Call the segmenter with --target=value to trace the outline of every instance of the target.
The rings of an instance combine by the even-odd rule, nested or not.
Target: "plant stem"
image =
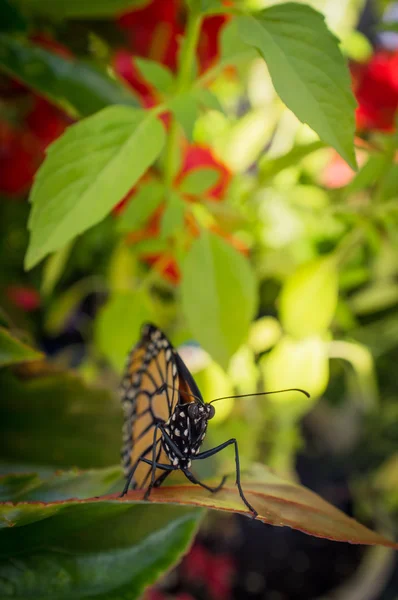
[[[181,50],[181,57],[179,65],[179,70],[177,76],[177,80],[176,93],[180,93],[191,85],[192,65],[194,64],[196,49],[199,38],[202,21],[202,15],[194,11],[190,11],[186,28],[186,31]]]
[[[340,265],[350,256],[353,251],[363,243],[364,239],[364,232],[362,228],[356,227],[349,233],[344,236],[333,252],[334,257],[338,265]]]
[[[175,173],[176,152],[177,148],[176,148],[178,141],[178,125],[175,117],[172,117],[166,143],[164,165],[163,175],[166,192],[170,192]]]
[[[189,15],[182,47],[178,73],[176,79],[176,95],[183,93],[191,84],[192,66],[195,60],[195,54],[200,32],[202,20],[202,16],[195,11],[190,11]],[[176,155],[178,140],[178,125],[174,115],[171,119],[170,127],[167,139],[165,151],[164,169],[163,174],[166,191],[170,191],[175,172]]]

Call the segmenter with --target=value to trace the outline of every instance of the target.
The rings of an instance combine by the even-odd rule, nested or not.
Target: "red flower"
[[[141,9],[129,11],[118,18],[118,24],[125,33],[128,39],[131,51],[130,57],[125,51],[119,51],[114,58],[114,67],[117,73],[121,76],[132,86],[142,99],[144,106],[148,107],[148,101],[154,104],[157,96],[156,92],[150,85],[146,84],[133,63],[133,55],[151,59],[169,67],[173,72],[177,68],[180,40],[184,33],[186,14],[183,0],[153,0]],[[225,14],[206,17],[203,21],[197,52],[200,74],[208,69],[215,61],[218,55],[219,47],[218,41],[220,30],[229,18]]]
[[[175,285],[179,284],[181,277],[181,272],[179,267],[176,261],[172,255],[164,254],[165,255],[157,254],[145,254],[140,257],[148,266],[152,266],[162,275],[164,279]]]
[[[130,44],[133,54],[155,60],[175,70],[177,64],[178,44],[178,38],[184,32],[183,14],[180,10],[182,2],[178,0],[153,0],[142,8],[127,12],[118,19],[118,24],[125,32]]]
[[[18,285],[10,285],[6,290],[6,294],[8,298],[12,304],[26,312],[30,312],[36,310],[40,305],[40,296],[36,289],[30,287]]]
[[[58,109],[42,98],[32,95],[33,104],[32,108],[24,118],[19,129],[5,122],[0,122],[0,191],[10,196],[26,194],[32,184],[34,176],[44,157],[44,151],[49,144],[61,135],[70,122],[69,118]]]
[[[385,131],[390,131],[394,129],[394,121],[398,108],[398,52],[392,53],[382,50],[378,50],[367,64],[356,64],[352,66],[353,88],[359,105],[356,112],[357,125],[358,129],[371,129]]]
[[[47,146],[60,136],[72,121],[66,114],[43,98],[35,96],[33,100],[33,108],[25,118],[25,123],[30,131],[37,139],[39,151],[44,152]]]
[[[40,158],[38,155],[36,141],[34,137],[28,132],[12,127],[7,122],[0,122],[0,192],[4,193],[11,196],[17,195],[21,195],[27,192],[32,183],[34,175],[40,163]]]

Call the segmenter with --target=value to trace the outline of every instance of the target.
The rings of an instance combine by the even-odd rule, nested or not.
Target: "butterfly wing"
[[[194,402],[195,398],[203,403],[204,403],[201,393],[193,377],[179,354],[175,351],[175,360],[177,368],[179,379],[179,385],[180,403],[187,403]]]
[[[147,487],[150,482],[151,474],[151,466],[139,460],[142,456],[152,461],[154,443],[156,447],[155,453],[156,461],[163,464],[171,464],[161,445],[161,433],[158,428],[155,433],[155,424],[160,421],[165,422],[170,418],[177,404],[179,396],[178,392],[179,382],[176,361],[176,352],[164,334],[156,327],[152,325],[147,325],[143,327],[141,339],[131,352],[129,356],[121,386],[121,398],[125,416],[124,421],[122,459],[126,477],[139,461],[131,486],[136,489]],[[157,469],[155,475],[155,485],[160,483],[164,478],[167,472]]]

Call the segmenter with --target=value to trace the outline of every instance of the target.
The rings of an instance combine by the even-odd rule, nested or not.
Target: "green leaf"
[[[367,161],[355,175],[353,179],[346,186],[343,191],[344,199],[366,188],[373,186],[380,178],[385,168],[385,157],[383,153],[370,155]]]
[[[161,238],[167,238],[182,230],[184,225],[185,207],[184,201],[182,199],[177,193],[173,192],[169,194],[165,210],[162,216],[161,225]]]
[[[201,104],[206,108],[220,112],[225,113],[225,112],[217,96],[207,88],[200,88],[192,90],[194,93],[200,104]]]
[[[190,92],[188,92],[175,96],[168,104],[168,106],[183,129],[188,141],[192,141],[194,127],[199,114],[198,100],[194,93]]]
[[[349,301],[349,305],[356,315],[371,315],[380,311],[381,312],[398,305],[398,284],[394,281],[388,280],[386,281],[379,281],[378,283],[371,285],[365,287],[353,295]]]
[[[29,270],[46,255],[62,247],[78,235],[102,220],[133,186],[159,155],[165,140],[164,127],[152,114],[126,107],[114,106],[106,109],[67,129],[65,133],[49,147],[47,157],[37,173],[30,197],[32,207],[28,224],[31,234],[25,265]]]
[[[222,13],[226,13],[226,7],[222,0],[186,0],[188,7],[194,12],[205,14],[218,13],[216,12]]]
[[[221,63],[234,64],[235,59],[241,57],[248,60],[256,57],[256,51],[252,48],[250,44],[245,43],[239,34],[238,23],[238,19],[234,18],[227,23],[222,29],[220,37],[220,45]]]
[[[333,257],[317,259],[298,268],[285,282],[280,297],[279,313],[282,324],[286,332],[293,336],[298,338],[324,332],[329,328],[336,309],[338,296],[338,276],[336,263]]]
[[[239,32],[244,42],[258,49],[266,62],[276,91],[286,105],[302,122],[307,123],[319,136],[325,142],[334,147],[350,166],[356,168],[354,145],[355,120],[354,115],[355,103],[352,91],[348,69],[338,45],[338,41],[325,24],[323,15],[306,5],[295,3],[287,3],[269,7],[254,16],[244,16],[238,17]]]
[[[6,35],[0,35],[0,69],[19,80],[34,90],[70,113],[74,116],[88,116],[112,104],[123,104],[137,107],[139,103],[129,91],[121,84],[93,66],[74,59],[67,59],[52,53],[40,47]]]
[[[57,371],[44,364],[39,365],[26,363],[11,372],[5,369],[0,372],[0,456],[5,460],[30,464],[45,464],[60,467],[77,466],[83,468],[108,466],[116,463],[120,454],[122,419],[122,413],[120,403],[108,390],[89,386],[79,377],[72,373]]]
[[[220,176],[219,172],[215,169],[211,168],[198,168],[200,169],[195,169],[187,173],[182,180],[179,189],[181,193],[196,195],[203,195],[211,188],[215,186]]]
[[[202,512],[197,509],[168,506],[160,510],[157,505],[125,504],[117,501],[103,502],[76,500],[61,502],[69,486],[69,494],[79,497],[85,492],[92,495],[99,494],[104,487],[109,490],[116,475],[120,476],[120,468],[79,474],[63,473],[41,483],[36,480],[25,482],[34,486],[30,495],[41,500],[16,505],[11,509],[10,503],[0,505],[0,517],[3,527],[0,531],[0,597],[21,599],[29,598],[60,600],[92,597],[110,600],[117,598],[134,599],[140,597],[144,588],[155,581],[163,571],[171,567],[186,550],[197,528]],[[5,481],[6,487],[10,490],[12,475],[0,481],[0,493]],[[58,502],[52,503],[51,499],[56,496],[59,491]],[[17,476],[17,486],[21,487],[21,476]]]
[[[167,94],[172,90],[175,80],[172,72],[165,66],[155,61],[139,57],[134,57],[134,63],[137,65],[143,76],[152,86],[162,93]]]
[[[281,419],[297,418],[308,412],[316,400],[325,390],[329,380],[329,363],[326,342],[319,336],[312,336],[297,340],[284,336],[270,352],[261,359],[260,368],[269,391],[285,388],[300,388],[306,390],[312,397],[308,398],[297,392],[287,392],[268,396],[270,404],[278,410]]]
[[[183,263],[182,294],[183,311],[193,335],[206,351],[225,368],[230,358],[244,341],[248,333],[250,323],[254,316],[257,302],[257,295],[255,278],[248,260],[218,236],[204,231],[200,238],[194,242]]]
[[[139,338],[142,323],[153,321],[154,316],[148,296],[144,290],[140,291],[126,290],[124,291],[115,291],[97,317],[95,323],[95,338],[98,349],[107,357],[115,369],[120,372],[125,364],[128,353]]]
[[[16,31],[21,32],[25,32],[27,28],[27,24],[25,20],[15,6],[11,4],[9,0],[0,0],[0,32],[12,32]]]
[[[41,359],[43,357],[42,353],[29,347],[18,339],[12,336],[8,330],[1,326],[0,327],[0,368],[9,365],[21,363],[27,361],[33,361]]]
[[[118,230],[123,233],[139,230],[143,227],[164,199],[164,187],[160,181],[154,181],[143,182],[138,189],[129,200],[127,206],[118,219]]]
[[[27,12],[43,16],[51,17],[57,20],[64,19],[103,18],[115,16],[116,14],[128,9],[139,8],[147,3],[146,0],[14,0],[18,5]]]

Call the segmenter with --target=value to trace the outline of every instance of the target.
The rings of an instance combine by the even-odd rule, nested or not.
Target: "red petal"
[[[0,191],[9,195],[20,195],[27,192],[32,183],[34,175],[43,157],[35,138],[27,132],[13,128],[5,122],[0,122]]]
[[[389,131],[393,129],[395,117],[398,107],[398,77],[397,73],[398,61],[398,53],[391,53],[381,50],[376,52],[368,63],[364,65],[354,65],[351,70],[353,79],[353,88],[359,105],[356,112],[357,125],[358,129],[371,129]]]
[[[141,260],[158,270],[164,278],[175,285],[179,283],[181,275],[178,265],[173,257],[165,255],[157,254],[149,254],[141,256]]]
[[[29,129],[36,137],[39,141],[39,146],[42,151],[52,142],[60,136],[73,121],[63,112],[43,98],[36,96],[34,99],[34,104],[33,108],[25,118],[25,122]]]
[[[6,289],[6,294],[11,303],[24,311],[29,312],[36,310],[40,305],[40,296],[38,292],[33,288],[24,286],[12,285]]]

